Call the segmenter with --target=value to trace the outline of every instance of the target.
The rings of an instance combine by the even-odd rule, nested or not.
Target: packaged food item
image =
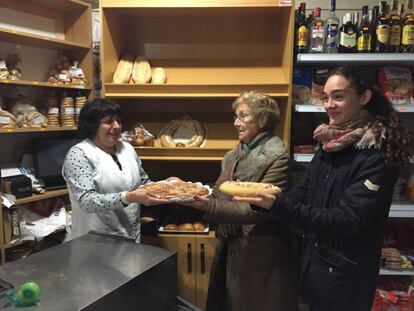
[[[0,59],[0,80],[8,79],[9,73],[8,68],[7,70],[6,62],[2,59]]]
[[[18,52],[10,52],[7,57],[6,62],[7,67],[9,72],[8,79],[13,80],[21,80],[22,78],[21,61],[20,56],[16,53]]]
[[[126,131],[122,133],[121,138],[124,141],[136,146],[154,146],[155,135],[154,135],[147,130],[142,124],[140,124],[136,126],[130,131]]]
[[[310,104],[311,100],[310,93],[311,95],[312,77],[312,69],[308,68],[293,69],[293,77],[292,98],[292,102],[294,105],[301,104]]]
[[[327,68],[315,68],[313,72],[312,78],[311,97],[311,103],[317,105],[323,105],[323,100],[322,98],[324,85],[329,73],[329,69]]]
[[[76,85],[85,85],[87,84],[87,80],[82,68],[79,67],[79,61],[74,61],[72,66],[69,68],[69,72],[71,83],[71,84]]]
[[[396,104],[413,104],[413,86],[412,73],[409,67],[400,67],[386,66],[379,69],[379,82],[381,90],[391,103]]]

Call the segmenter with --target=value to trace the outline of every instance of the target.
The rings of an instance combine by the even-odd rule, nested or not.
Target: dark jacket
[[[304,231],[304,237],[300,287],[303,299],[319,311],[370,311],[379,268],[383,234],[385,223],[388,216],[394,185],[398,176],[398,170],[394,167],[385,164],[382,151],[377,149],[358,150],[351,146],[341,151],[329,153],[319,150],[315,155],[302,182],[289,192],[278,197],[269,213],[278,219]]]
[[[222,163],[222,172],[213,190],[213,196],[210,200],[205,216],[206,221],[213,223],[235,224],[239,230],[239,235],[221,239],[214,259],[207,303],[207,310],[222,310],[245,311],[262,310],[287,311],[296,310],[296,288],[295,261],[292,251],[292,243],[288,226],[281,223],[269,216],[251,209],[248,203],[231,201],[230,197],[223,195],[217,187],[231,176],[237,156],[236,149],[233,149],[226,154]],[[250,151],[246,158],[239,162],[234,172],[234,178],[242,181],[265,182],[275,184],[286,190],[290,183],[289,156],[284,149],[283,142],[275,136]]]

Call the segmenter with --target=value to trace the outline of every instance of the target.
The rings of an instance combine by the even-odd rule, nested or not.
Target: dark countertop
[[[84,236],[48,249],[25,258],[0,266],[0,278],[12,284],[17,288],[22,283],[28,280],[32,280],[38,283],[42,289],[40,302],[37,306],[25,308],[14,308],[5,297],[0,297],[0,310],[37,310],[41,311],[90,310],[129,310],[131,306],[144,306],[152,296],[157,297],[157,302],[176,298],[176,254],[170,251],[155,247],[136,243],[122,239],[92,234]],[[144,307],[138,310],[146,310]]]

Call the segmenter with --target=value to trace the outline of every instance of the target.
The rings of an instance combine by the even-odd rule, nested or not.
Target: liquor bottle
[[[328,19],[326,20],[325,25],[325,52],[328,53],[337,53],[338,51],[338,47],[337,49],[339,37],[338,33],[339,31],[339,26],[340,22],[338,18],[335,13],[336,5],[336,0],[331,0],[330,5],[330,15]]]
[[[404,21],[402,25],[402,33],[401,52],[406,53],[414,53],[414,17],[413,4],[413,0],[408,0],[407,6],[406,8]]]
[[[392,3],[392,8],[389,20],[390,20],[390,29],[389,48],[389,52],[393,53],[397,53],[400,51],[401,39],[401,18],[399,9],[402,7],[398,5],[398,1],[394,0]]]
[[[378,18],[379,12],[379,6],[374,6],[372,10],[372,17],[370,20],[371,38],[371,52],[374,53],[376,48],[376,43],[377,39],[376,32],[376,22]]]
[[[320,18],[321,8],[317,6],[314,10],[314,19],[310,27],[310,47],[309,49],[310,53],[323,53],[324,51],[324,23],[322,19]]]
[[[390,33],[390,26],[389,21],[386,15],[386,1],[381,1],[380,4],[380,15],[377,20],[376,23],[376,41],[375,52],[380,53],[384,53],[388,52],[388,45]]]
[[[339,31],[339,52],[342,53],[352,53],[356,52],[356,32],[357,28],[355,24],[352,23],[352,17],[351,13],[346,13],[344,17],[343,18],[343,23]]]
[[[362,17],[357,32],[357,52],[360,53],[370,53],[371,51],[371,46],[372,40],[370,24],[368,12],[368,7],[369,6],[365,5],[362,8]]]
[[[306,3],[302,2],[300,5],[298,16],[298,20],[296,32],[296,39],[297,37],[296,45],[296,49],[298,53],[305,53],[307,52],[308,44],[308,26],[306,22]]]

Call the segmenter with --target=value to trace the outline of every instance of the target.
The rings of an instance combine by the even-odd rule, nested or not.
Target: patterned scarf
[[[366,149],[372,147],[377,148],[381,148],[382,140],[385,139],[385,127],[381,124],[375,127],[371,126],[371,122],[373,118],[372,114],[367,110],[362,109],[358,115],[343,124],[338,126],[323,124],[320,125],[315,129],[313,138],[322,144],[323,150],[327,152],[334,152],[339,151],[353,144],[359,149]]]

